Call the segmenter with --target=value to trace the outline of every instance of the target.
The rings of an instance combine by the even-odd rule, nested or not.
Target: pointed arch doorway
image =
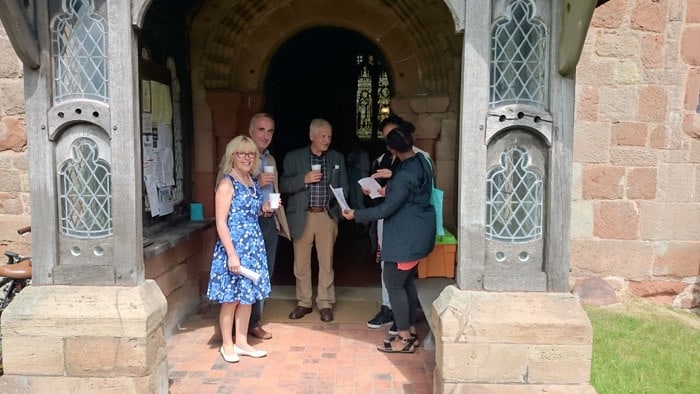
[[[327,119],[333,127],[333,136],[331,148],[347,154],[356,129],[355,105],[357,84],[357,56],[371,54],[383,63],[381,52],[373,43],[361,35],[346,29],[334,27],[316,27],[299,32],[284,43],[271,58],[265,80],[265,111],[272,114],[276,122],[275,137],[270,147],[275,156],[282,172],[284,156],[290,151],[309,145],[308,130],[310,121],[317,117]],[[372,248],[367,226],[359,226],[352,222],[340,221],[334,256],[335,286],[378,286],[380,282],[380,268],[371,254]],[[290,242],[281,238],[278,252],[273,284],[282,285],[294,285],[293,264],[293,250]],[[384,151],[384,141],[362,141],[361,145],[369,154],[371,160]],[[313,269],[314,285],[317,278],[316,261],[314,256]]]

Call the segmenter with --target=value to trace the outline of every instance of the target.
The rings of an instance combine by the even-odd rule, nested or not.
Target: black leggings
[[[397,269],[397,262],[385,262],[382,274],[392,307],[395,322],[398,330],[403,331],[409,330],[409,327],[415,325],[417,319],[418,299],[414,282],[416,267],[406,271]]]

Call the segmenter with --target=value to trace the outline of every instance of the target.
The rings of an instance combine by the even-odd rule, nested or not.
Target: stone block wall
[[[25,109],[22,74],[22,64],[15,54],[8,37],[2,25],[0,23],[0,252],[10,249],[22,254],[28,254],[30,247],[30,237],[24,238],[18,236],[15,230],[30,224],[29,179],[28,175],[27,142],[25,130]]]
[[[623,277],[622,290],[687,308],[700,305],[700,153],[700,115],[697,110],[700,92],[700,2],[678,0],[610,0],[595,11],[577,71],[573,182],[571,260],[572,276],[600,276],[610,279]]]

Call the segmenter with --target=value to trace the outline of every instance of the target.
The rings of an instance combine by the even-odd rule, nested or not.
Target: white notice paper
[[[350,208],[347,203],[343,194],[343,189],[341,188],[333,188],[333,187],[329,185],[329,186],[340,206],[342,211],[349,210]]]
[[[358,184],[364,189],[369,190],[369,197],[373,199],[379,197],[383,197],[379,192],[380,188],[381,190],[381,186],[374,178],[366,177],[358,180]]]

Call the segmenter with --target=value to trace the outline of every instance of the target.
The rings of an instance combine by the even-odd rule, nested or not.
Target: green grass
[[[669,308],[637,304],[630,307],[611,308],[585,307],[593,326],[593,347],[591,383],[600,394],[615,393],[647,393],[651,394],[682,393],[700,393],[700,317],[684,312],[674,311]]]

